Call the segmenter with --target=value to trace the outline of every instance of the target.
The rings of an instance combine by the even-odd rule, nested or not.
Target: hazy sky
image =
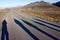
[[[12,7],[21,6],[31,3],[32,2],[39,1],[41,0],[0,0],[0,9],[3,8]],[[44,0],[44,1],[53,3],[54,2],[60,1],[58,0]]]

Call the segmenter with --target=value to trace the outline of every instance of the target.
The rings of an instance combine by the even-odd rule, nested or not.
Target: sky
[[[38,1],[42,1],[40,0],[0,0],[0,9],[5,8],[13,7],[22,6],[28,4],[32,2]],[[60,0],[42,0],[44,1],[53,3],[58,1]]]

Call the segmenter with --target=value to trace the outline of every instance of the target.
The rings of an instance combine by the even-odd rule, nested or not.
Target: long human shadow
[[[55,40],[59,40],[59,39],[50,34],[46,32],[41,29],[40,29],[36,26],[25,20],[22,20],[22,21],[33,28],[34,28],[40,32],[46,35]]]
[[[7,23],[5,19],[2,23],[2,29],[1,40],[5,40],[5,36],[6,36],[6,40],[9,40],[9,36],[7,28]]]
[[[44,24],[36,21],[33,21],[36,23],[40,25],[44,26],[53,30],[55,30],[59,32],[60,32],[60,30],[57,29]]]
[[[47,22],[42,20],[36,19],[35,20],[46,23],[47,24],[52,25],[52,26],[60,28],[60,26]]]
[[[30,30],[26,28],[22,23],[15,19],[14,20],[16,24],[17,24],[27,33],[35,40],[39,40],[39,38],[38,38],[30,31],[28,31]]]

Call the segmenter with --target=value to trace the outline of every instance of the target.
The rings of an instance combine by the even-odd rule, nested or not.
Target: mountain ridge
[[[60,7],[60,1],[57,2],[52,4],[58,7]]]
[[[31,3],[24,6],[21,8],[58,8],[56,6],[52,5],[52,3],[41,1],[37,1],[32,3]]]

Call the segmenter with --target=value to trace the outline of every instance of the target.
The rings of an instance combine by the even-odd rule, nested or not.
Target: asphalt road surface
[[[0,40],[2,40],[3,37],[3,40],[5,37],[5,40],[7,39],[12,40],[60,40],[60,26],[56,24],[45,21],[41,19],[37,18],[33,16],[28,15],[23,13],[16,13],[16,12],[11,10],[10,12],[3,15],[2,14],[2,19],[0,18],[2,20],[0,24],[1,24],[1,28],[0,32],[1,30],[0,35]],[[6,28],[7,26],[7,31],[8,33],[5,32],[5,35],[3,31],[2,33],[2,22],[5,20],[7,23]],[[4,34],[4,36],[2,37],[2,34]],[[5,28],[5,30],[6,30],[6,29]],[[7,37],[6,38],[6,36],[7,36]]]

